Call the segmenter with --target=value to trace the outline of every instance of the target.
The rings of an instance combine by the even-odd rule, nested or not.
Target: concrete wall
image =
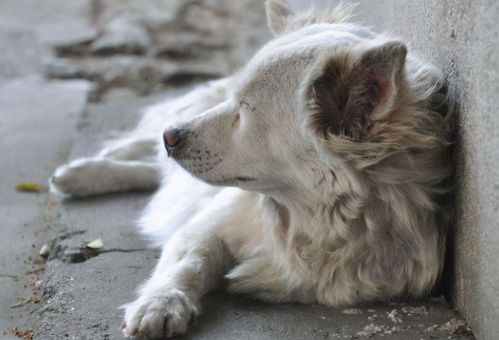
[[[452,298],[456,307],[471,324],[478,339],[498,339],[499,335],[499,144],[499,83],[498,79],[499,65],[499,0],[440,0],[436,1],[408,0],[360,0],[357,20],[372,26],[378,31],[386,31],[409,42],[412,50],[443,69],[449,82],[450,88],[459,104],[459,135],[457,149],[457,198],[457,214],[454,229],[454,256]],[[294,8],[307,7],[311,2],[303,0],[290,0]]]

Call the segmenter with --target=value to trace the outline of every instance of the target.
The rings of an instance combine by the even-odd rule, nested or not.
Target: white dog
[[[59,168],[51,179],[53,189],[68,195],[81,196],[107,192],[160,187],[141,218],[141,230],[163,245],[162,255],[151,277],[141,288],[138,298],[127,305],[123,327],[124,335],[162,338],[185,332],[192,317],[200,312],[200,298],[223,278],[228,279],[230,291],[250,294],[266,301],[316,303],[333,306],[405,296],[425,296],[435,283],[443,266],[445,227],[438,199],[446,189],[443,184],[451,171],[447,117],[436,112],[446,101],[441,89],[444,83],[442,73],[408,53],[404,43],[374,33],[364,27],[346,22],[348,14],[344,7],[325,13],[296,14],[276,0],[266,2],[268,23],[276,38],[261,49],[240,72],[228,78],[206,84],[181,98],[149,108],[137,129],[121,139],[111,143],[97,157],[81,159]]]

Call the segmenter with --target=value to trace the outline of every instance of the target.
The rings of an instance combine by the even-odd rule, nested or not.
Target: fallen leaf
[[[20,183],[16,186],[16,190],[20,191],[21,192],[48,192],[48,187],[39,185],[39,184],[32,182],[22,182],[24,183]]]
[[[9,306],[11,307],[9,308],[14,308],[22,306],[30,302],[31,301],[31,297],[17,297],[15,298],[22,301],[19,301],[19,302]]]
[[[37,297],[31,297],[30,301],[35,304],[37,304],[41,302],[42,300],[41,298]]]
[[[41,302],[42,300],[41,298],[34,296],[36,297],[28,297],[16,296],[15,298],[22,301],[20,301],[12,305],[10,305],[10,308],[14,308],[19,307],[31,302],[32,303],[37,304]]]
[[[34,334],[34,332],[32,328],[29,328],[25,331],[19,330],[17,327],[13,329],[12,328],[11,333],[14,335],[25,340],[33,340]]]
[[[104,245],[104,244],[101,238],[99,238],[91,242],[86,245],[87,248],[95,249],[99,249],[103,247]]]
[[[44,271],[45,270],[45,266],[43,265],[38,268],[35,268],[31,270],[26,272],[26,275],[36,275]]]

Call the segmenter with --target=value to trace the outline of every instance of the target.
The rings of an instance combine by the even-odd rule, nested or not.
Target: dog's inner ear
[[[327,61],[320,74],[312,83],[307,93],[313,116],[311,121],[314,128],[326,136],[330,133],[346,136],[355,139],[361,138],[372,126],[375,122],[387,119],[398,103],[404,86],[404,67],[407,50],[404,44],[399,42],[389,42],[379,46],[372,47],[362,52],[359,58],[351,64],[348,61],[348,57],[338,58],[332,58]]]
[[[294,16],[294,12],[290,9],[289,9],[287,5],[281,1],[277,0],[267,0],[265,4],[266,10],[267,23],[272,33],[276,36],[280,35],[286,30],[286,26],[289,19]]]

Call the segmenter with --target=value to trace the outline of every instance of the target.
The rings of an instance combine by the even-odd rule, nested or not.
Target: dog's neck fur
[[[369,295],[370,291],[386,291],[387,296],[401,295],[409,291],[413,294],[423,294],[436,281],[442,267],[444,245],[443,226],[439,224],[437,207],[433,200],[433,194],[438,193],[438,185],[428,185],[436,178],[441,179],[448,168],[443,167],[436,172],[436,167],[428,168],[427,163],[430,159],[436,165],[441,154],[439,149],[444,150],[437,140],[432,140],[435,144],[431,152],[421,154],[408,147],[388,156],[379,162],[365,167],[356,166],[355,162],[363,157],[343,162],[333,169],[323,170],[320,182],[313,190],[291,189],[266,194],[263,202],[266,213],[275,214],[269,221],[278,221],[269,227],[287,262],[295,265],[286,267],[300,271],[304,270],[316,280],[321,280],[323,275],[340,275],[345,277],[345,286],[339,281],[337,289],[348,289],[348,280],[357,280],[357,271],[366,266],[373,266],[380,269],[364,272],[373,277],[362,277],[364,286],[360,288],[360,293]],[[409,107],[416,113],[420,110],[428,110],[428,102],[417,102],[417,98],[405,104],[404,111]],[[406,271],[407,275],[401,276],[391,271],[391,267]],[[336,263],[329,271],[323,269],[332,263]],[[359,268],[351,268],[353,263],[357,263]],[[428,148],[423,142],[421,148]],[[385,276],[380,280],[379,273]]]
[[[369,199],[369,187],[364,177],[356,169],[345,168],[322,172],[322,178],[314,190],[302,188],[294,188],[266,194],[265,199],[265,208],[274,211],[277,215],[278,224],[274,227],[279,236],[279,242],[284,242],[288,247],[295,235],[299,234],[308,238],[315,244],[332,243],[337,244],[345,237],[344,232],[349,233],[353,227],[351,225],[353,220],[362,218],[363,209]],[[281,237],[286,234],[285,238]]]

